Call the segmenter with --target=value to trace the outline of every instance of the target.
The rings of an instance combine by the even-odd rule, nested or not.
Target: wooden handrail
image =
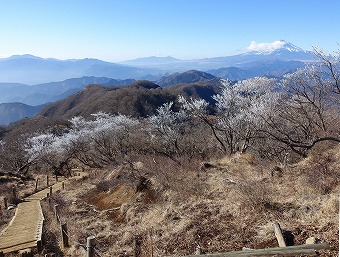
[[[306,254],[311,255],[315,254],[315,250],[325,249],[329,249],[330,248],[329,244],[325,243],[320,243],[322,244],[317,244],[303,245],[283,247],[272,248],[252,250],[238,251],[221,253],[217,253],[198,255],[192,255],[182,256],[185,257],[196,257],[200,256],[205,257],[238,257],[259,256],[282,255],[288,256],[291,255]]]

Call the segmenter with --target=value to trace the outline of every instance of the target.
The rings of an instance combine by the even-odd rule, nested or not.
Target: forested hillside
[[[120,87],[106,87],[99,85],[90,85],[81,91],[63,100],[50,105],[39,114],[46,117],[58,117],[71,118],[75,116],[82,116],[86,118],[99,111],[112,114],[116,114],[120,113],[126,115],[136,117],[146,117],[156,113],[156,109],[163,104],[171,101],[176,102],[177,95],[182,95],[196,97],[200,97],[212,103],[213,101],[212,96],[218,92],[220,83],[217,79],[213,81],[187,84],[178,84],[166,88],[162,88],[153,82],[147,81],[137,81],[128,86]],[[176,108],[178,111],[178,103]]]

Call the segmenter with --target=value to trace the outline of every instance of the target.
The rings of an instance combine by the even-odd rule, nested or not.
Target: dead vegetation
[[[82,256],[85,252],[75,242],[85,243],[86,236],[95,235],[98,242],[98,248],[108,256],[131,256],[135,253],[139,256],[178,256],[194,253],[197,247],[206,253],[240,250],[244,247],[257,249],[278,246],[272,228],[272,221],[280,222],[289,245],[304,244],[307,238],[313,236],[320,242],[329,242],[333,250],[320,252],[321,256],[336,256],[337,243],[337,224],[339,180],[339,145],[321,153],[316,153],[294,165],[287,165],[280,174],[272,176],[271,170],[275,165],[259,159],[250,154],[239,154],[206,163],[192,162],[182,160],[182,164],[178,164],[167,158],[152,156],[135,156],[138,161],[105,170],[91,170],[89,180],[73,182],[72,190],[63,191],[60,196],[61,215],[68,224],[72,242],[70,248],[63,251],[66,256]]]

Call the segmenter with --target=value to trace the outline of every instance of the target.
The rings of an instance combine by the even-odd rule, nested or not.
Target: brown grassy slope
[[[161,88],[152,82],[146,81],[138,81],[128,86],[120,87],[105,87],[97,85],[91,85],[79,92],[61,101],[52,104],[43,110],[40,114],[45,117],[62,117],[68,119],[77,116],[89,117],[90,115],[99,111],[114,114],[120,113],[126,115],[137,117],[146,117],[155,114],[156,109],[163,104],[171,101],[175,102],[179,94],[196,97],[201,97],[212,102],[211,96],[217,93],[218,89],[218,81],[203,82],[183,85],[176,85],[165,88]]]
[[[218,160],[212,161],[202,169],[201,164],[192,160],[188,161],[182,160],[182,165],[178,165],[165,158],[154,156],[138,156],[139,162],[132,165],[121,166],[114,169],[92,171],[90,179],[82,184],[73,185],[77,190],[65,190],[62,195],[63,200],[62,215],[68,219],[72,240],[84,242],[87,236],[94,235],[98,238],[98,247],[109,256],[131,256],[134,251],[134,242],[136,238],[140,256],[150,256],[151,251],[156,256],[176,256],[194,253],[198,245],[206,253],[239,250],[243,247],[260,248],[277,246],[271,222],[279,222],[291,244],[303,244],[308,237],[313,236],[320,242],[329,242],[334,250],[321,252],[321,256],[336,256],[338,224],[337,220],[340,167],[340,146],[322,152],[316,153],[296,164],[285,167],[282,173],[271,175],[272,164],[264,162],[249,154],[238,154]],[[80,256],[84,253],[73,246],[67,252],[66,256]]]

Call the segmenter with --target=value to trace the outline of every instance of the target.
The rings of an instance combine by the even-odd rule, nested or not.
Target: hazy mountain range
[[[232,56],[222,57],[208,58],[193,60],[181,60],[170,57],[154,57],[140,58],[119,63],[112,63],[94,59],[68,60],[46,59],[30,55],[18,55],[7,58],[0,59],[0,82],[13,83],[19,83],[31,85],[65,80],[71,78],[77,78],[86,76],[103,77],[118,79],[149,79],[156,80],[168,73],[181,72],[189,70],[198,70],[203,71],[214,70],[223,68],[234,67],[254,73],[260,73],[256,70],[257,64],[263,65],[269,62],[279,61],[286,66],[285,62],[300,61],[300,65],[314,60],[314,56],[312,52],[306,51],[285,41],[281,41],[281,47],[272,51],[268,51],[264,52],[254,51]],[[280,70],[280,67],[275,68]]]
[[[180,71],[192,69],[204,71],[229,67],[233,67],[242,68],[254,66],[255,63],[263,63],[270,62],[277,60],[284,62],[291,61],[299,61],[303,63],[315,60],[313,52],[304,50],[290,43],[280,39],[280,47],[271,51],[252,51],[232,56],[208,58],[192,60],[182,60],[176,59],[170,56],[166,57],[152,57],[140,58],[119,63],[122,64],[138,67],[156,68],[163,70],[176,70]]]
[[[54,82],[39,84],[31,86],[23,84],[15,83],[0,83],[0,103],[20,102],[29,105],[39,105],[44,104],[48,102],[53,102],[57,101],[77,92],[85,87],[90,84],[113,85],[125,85],[129,84],[135,80],[116,80],[108,78],[102,77],[83,77],[81,78],[73,78],[58,82]]]
[[[31,117],[37,114],[44,106],[45,105],[37,106],[32,106],[26,105],[22,103],[0,103],[0,125],[5,125],[23,118],[27,117]]]
[[[17,55],[8,58],[0,59],[0,82],[4,82],[21,83],[31,85],[51,82],[54,81],[62,81],[71,78],[77,78],[86,76],[105,77],[119,79],[128,79],[141,78],[149,74],[157,74],[157,71],[147,68],[139,68],[113,63],[103,61],[95,59],[68,60],[46,59],[30,55]]]
[[[133,79],[121,80],[117,80],[103,77],[99,78],[95,77],[83,77],[79,78],[69,79],[64,81],[47,83],[30,86],[24,84],[14,83],[0,83],[0,125],[5,125],[22,118],[27,117],[31,117],[38,113],[47,103],[55,102],[78,92],[89,84],[99,84],[109,86],[119,86],[131,84],[134,80]]]
[[[268,51],[252,51],[233,56],[209,58],[190,60],[181,60],[171,57],[149,57],[126,61],[116,64],[95,59],[69,60],[46,59],[30,55],[18,55],[7,58],[0,59],[0,102],[1,106],[0,113],[0,124],[6,124],[19,118],[32,116],[41,109],[43,104],[60,100],[78,92],[91,83],[110,86],[119,86],[131,84],[137,79],[144,79],[149,80],[162,87],[178,84],[186,84],[202,82],[213,80],[217,77],[233,80],[238,80],[258,76],[280,77],[285,74],[303,67],[314,60],[314,53],[304,50],[288,42],[280,40],[278,48]]]

